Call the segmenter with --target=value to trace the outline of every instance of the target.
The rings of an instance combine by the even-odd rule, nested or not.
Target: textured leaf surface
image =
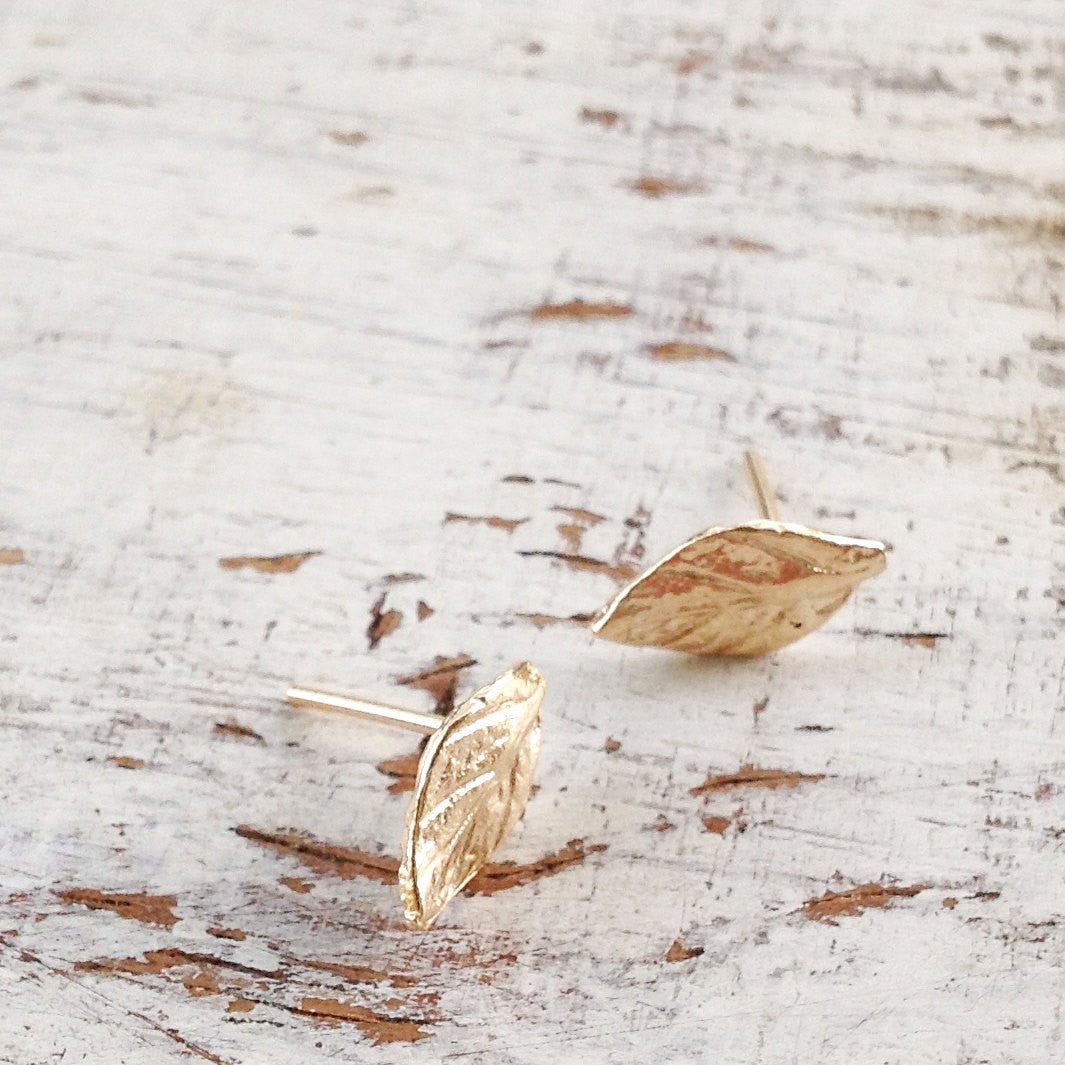
[[[529,663],[523,663],[497,677],[451,713],[429,741],[422,756],[407,818],[405,851],[398,877],[407,919],[414,927],[429,928],[446,904],[477,873],[522,816],[532,785],[532,779],[540,748],[540,709],[545,689],[544,677]]]
[[[845,602],[854,588],[863,580],[880,573],[885,567],[885,547],[878,542],[828,535],[802,526],[769,521],[754,521],[743,525],[712,528],[689,540],[626,587],[600,614],[592,626],[593,633],[616,642],[673,649],[697,654],[758,655],[774,651],[822,625]]]

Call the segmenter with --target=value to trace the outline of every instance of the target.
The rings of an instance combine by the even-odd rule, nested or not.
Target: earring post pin
[[[760,454],[752,450],[748,450],[744,452],[747,471],[759,508],[764,519],[779,522],[781,517],[765,464]]]
[[[286,697],[290,703],[297,706],[334,711],[350,716],[384,722],[399,727],[424,734],[432,734],[439,728],[443,720],[440,716],[332,693],[299,687],[292,687],[287,690]]]

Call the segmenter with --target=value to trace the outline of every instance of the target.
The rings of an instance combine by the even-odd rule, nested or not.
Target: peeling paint
[[[600,573],[618,580],[628,580],[635,576],[637,569],[627,562],[613,563],[581,555],[558,551],[524,550],[518,552],[519,557],[532,558],[546,558],[561,562],[572,570]]]
[[[481,524],[491,528],[498,529],[511,533],[521,525],[529,521],[529,518],[514,519],[491,515],[470,515],[450,512],[445,515],[443,524],[459,523],[472,524]]]
[[[628,187],[633,191],[649,198],[655,199],[673,195],[682,195],[698,192],[699,188],[696,184],[688,182],[648,175],[644,175],[631,182]]]
[[[266,741],[260,734],[248,726],[241,724],[233,719],[222,722],[216,722],[213,727],[213,735],[250,740],[257,744],[264,745]]]
[[[808,919],[835,924],[835,917],[856,915],[867,909],[888,907],[896,898],[906,898],[915,896],[928,888],[927,884],[918,884],[904,887],[886,886],[875,883],[866,883],[842,892],[829,892],[824,895],[808,900],[802,905],[802,912]]]
[[[720,348],[698,343],[677,341],[672,341],[649,345],[647,349],[654,359],[671,362],[707,359],[729,361],[735,361],[734,357],[728,352]]]
[[[387,789],[390,794],[397,795],[412,791],[417,771],[421,753],[420,749],[414,752],[379,762],[376,767],[378,771],[394,779]]]
[[[113,755],[106,758],[107,762],[121,768],[133,770],[145,768],[149,763],[139,758],[123,755]]]
[[[379,644],[381,640],[395,632],[402,625],[403,613],[395,609],[384,609],[388,593],[382,593],[372,606],[370,620],[366,632],[370,650],[374,650]]]
[[[397,677],[396,683],[428,692],[435,699],[437,712],[446,713],[453,708],[460,672],[477,664],[476,660],[464,653],[454,657],[437,656],[432,665],[414,673]]]
[[[631,306],[614,302],[605,302],[587,301],[578,298],[567,302],[542,304],[529,313],[529,317],[535,321],[618,319],[630,317],[634,312]]]
[[[295,1012],[321,1020],[339,1022],[352,1022],[377,1045],[399,1042],[413,1042],[429,1037],[430,1033],[423,1027],[430,1022],[422,1018],[416,1019],[391,1017],[377,1012],[367,1007],[329,998],[304,997]]]
[[[804,783],[818,782],[824,779],[825,774],[809,774],[778,769],[764,769],[748,764],[733,773],[709,776],[702,784],[690,789],[690,795],[699,796],[727,790],[742,788],[768,788],[795,787]]]
[[[124,918],[169,928],[179,920],[172,911],[177,902],[176,895],[151,895],[144,893],[117,893],[85,888],[72,888],[55,892],[64,902],[82,905],[92,909],[107,910]]]
[[[677,939],[671,945],[665,955],[665,961],[672,963],[686,961],[704,954],[706,949],[702,947],[689,947],[683,944],[681,940]]]
[[[286,574],[294,572],[310,559],[319,556],[323,552],[316,550],[273,556],[233,556],[220,559],[219,564],[223,569],[236,570],[248,568],[264,574]]]
[[[328,133],[329,138],[335,143],[342,146],[351,147],[359,146],[367,142],[369,139],[368,135],[360,131],[336,130],[330,130]]]

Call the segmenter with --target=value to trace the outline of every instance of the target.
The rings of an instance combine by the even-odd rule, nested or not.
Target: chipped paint
[[[403,618],[403,613],[395,609],[384,609],[388,593],[382,593],[371,607],[370,618],[366,633],[370,650],[374,650],[384,638],[395,632],[401,625]]]
[[[458,682],[462,671],[476,665],[476,660],[464,653],[453,657],[437,656],[432,665],[414,673],[396,677],[396,683],[428,692],[435,699],[437,713],[445,713],[453,709]]]
[[[107,762],[121,768],[133,770],[145,768],[148,764],[145,760],[131,756],[121,755],[113,755],[106,758]]]
[[[367,1007],[331,998],[321,998],[308,996],[303,998],[296,1012],[320,1020],[342,1022],[353,1022],[372,1042],[374,1046],[399,1042],[414,1042],[429,1037],[430,1033],[424,1027],[431,1022],[423,1018],[415,1019],[393,1017],[375,1011]]]
[[[519,519],[505,518],[494,515],[472,515],[450,512],[443,519],[443,524],[461,523],[470,524],[478,524],[512,533],[515,529],[529,521],[528,517]]]
[[[653,358],[664,361],[675,362],[703,359],[735,361],[734,357],[724,349],[699,343],[676,341],[670,341],[649,345],[647,349]]]
[[[400,860],[393,857],[329,843],[316,839],[308,833],[291,831],[268,832],[240,824],[233,831],[241,837],[286,856],[294,858],[315,872],[338,877],[345,880],[361,878],[381,883],[396,884]],[[474,879],[464,889],[466,893],[489,895],[558,874],[568,868],[583,863],[587,856],[606,850],[606,844],[585,845],[582,839],[574,839],[557,851],[529,863],[501,862],[486,864]]]
[[[748,763],[735,772],[709,776],[703,783],[690,789],[690,795],[701,796],[723,791],[742,788],[767,788],[771,789],[796,787],[804,783],[819,782],[825,778],[825,774],[811,774],[777,769],[758,768]]]
[[[288,574],[296,571],[309,560],[320,555],[321,551],[314,550],[305,552],[268,556],[233,556],[220,559],[219,564],[222,568],[228,570],[251,569],[257,572],[267,574]]]
[[[600,573],[619,581],[629,580],[636,575],[637,568],[628,562],[612,563],[582,555],[559,551],[531,550],[523,550],[518,552],[519,557],[532,558],[545,558],[560,562],[572,570],[577,571]]]
[[[666,962],[675,963],[685,961],[701,956],[705,953],[705,948],[701,947],[692,947],[684,945],[681,940],[677,939],[670,946],[665,955]]]
[[[212,730],[214,735],[239,739],[246,739],[261,745],[265,744],[265,739],[255,730],[232,719],[221,722],[216,722]]]
[[[656,199],[668,196],[689,194],[699,191],[698,184],[650,175],[643,175],[630,183],[628,187],[633,191],[649,198]]]
[[[910,898],[928,889],[928,885],[920,884],[905,886],[887,886],[875,883],[866,883],[842,892],[829,892],[821,896],[810,899],[803,903],[802,912],[808,919],[835,925],[835,918],[843,916],[855,916],[867,909],[888,907],[896,898]]]
[[[588,301],[578,298],[567,302],[542,304],[529,312],[529,317],[534,321],[584,321],[600,319],[621,319],[631,317],[634,313],[633,308],[627,304],[605,301]]]
[[[379,762],[376,767],[378,771],[394,779],[387,789],[390,794],[397,795],[406,793],[413,790],[416,774],[421,753],[420,749],[411,753]]]
[[[123,918],[169,928],[180,919],[172,912],[178,898],[173,895],[152,895],[145,893],[128,893],[108,892],[86,888],[71,888],[55,892],[65,903],[81,905],[96,910],[107,910]]]

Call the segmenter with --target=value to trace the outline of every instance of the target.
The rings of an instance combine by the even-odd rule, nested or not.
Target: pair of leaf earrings
[[[764,518],[737,525],[712,527],[686,541],[622,589],[597,615],[589,627],[594,635],[625,644],[666,648],[701,655],[758,656],[777,650],[823,624],[842,605],[860,582],[881,572],[886,564],[884,543],[829,534],[780,520],[760,456],[747,452],[747,467]],[[296,705],[337,710],[431,735],[421,755],[406,822],[399,883],[406,919],[413,928],[428,929],[451,899],[474,877],[524,814],[540,749],[540,710],[547,682],[533,664],[524,661],[499,675],[447,715],[427,714],[305,688],[290,688],[286,697]]]

